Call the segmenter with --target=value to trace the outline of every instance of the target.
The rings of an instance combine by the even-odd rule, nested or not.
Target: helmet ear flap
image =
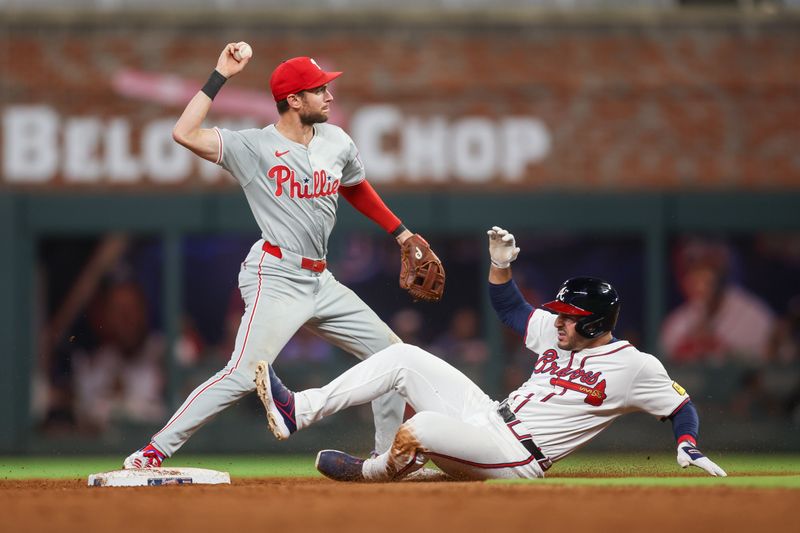
[[[613,330],[616,324],[618,318],[620,306],[617,301],[609,310],[607,314],[598,316],[597,314],[584,317],[578,320],[576,324],[576,331],[581,335],[589,339],[593,339],[605,333]]]
[[[600,317],[594,318],[592,315],[578,321],[576,325],[576,329],[579,334],[586,338],[593,339],[604,333],[602,325],[604,321],[604,317]]]

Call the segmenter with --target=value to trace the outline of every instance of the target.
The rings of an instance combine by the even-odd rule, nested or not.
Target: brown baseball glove
[[[418,234],[414,234],[403,242],[401,249],[401,268],[399,281],[400,287],[408,291],[415,301],[420,300],[432,302],[437,302],[442,298],[445,284],[445,272],[441,262],[431,249],[428,243]]]

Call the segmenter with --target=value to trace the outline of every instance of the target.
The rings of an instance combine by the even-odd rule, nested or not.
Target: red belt
[[[317,260],[301,257],[300,267],[309,270],[313,272],[320,273],[324,271],[326,267],[326,260]],[[283,253],[280,247],[265,241],[262,247],[263,251],[278,258],[283,258]]]

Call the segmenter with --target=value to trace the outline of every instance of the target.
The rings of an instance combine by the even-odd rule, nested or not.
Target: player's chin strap
[[[508,403],[507,399],[501,402],[498,408],[498,413],[507,425],[514,435],[518,437],[519,441],[533,456],[537,461],[543,471],[547,471],[552,465],[552,461],[544,455],[540,448],[534,442],[531,435],[525,435],[521,436],[512,428],[519,423]]]

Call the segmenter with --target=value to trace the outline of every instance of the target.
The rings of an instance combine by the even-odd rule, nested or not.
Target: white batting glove
[[[510,263],[516,259],[521,249],[516,246],[514,235],[497,226],[493,226],[487,233],[489,240],[489,252],[492,265],[498,268],[505,269],[510,267]]]
[[[690,465],[698,467],[704,470],[712,476],[727,477],[726,472],[703,454],[699,450],[695,445],[687,441],[683,441],[678,445],[677,452],[677,462],[683,469]]]

